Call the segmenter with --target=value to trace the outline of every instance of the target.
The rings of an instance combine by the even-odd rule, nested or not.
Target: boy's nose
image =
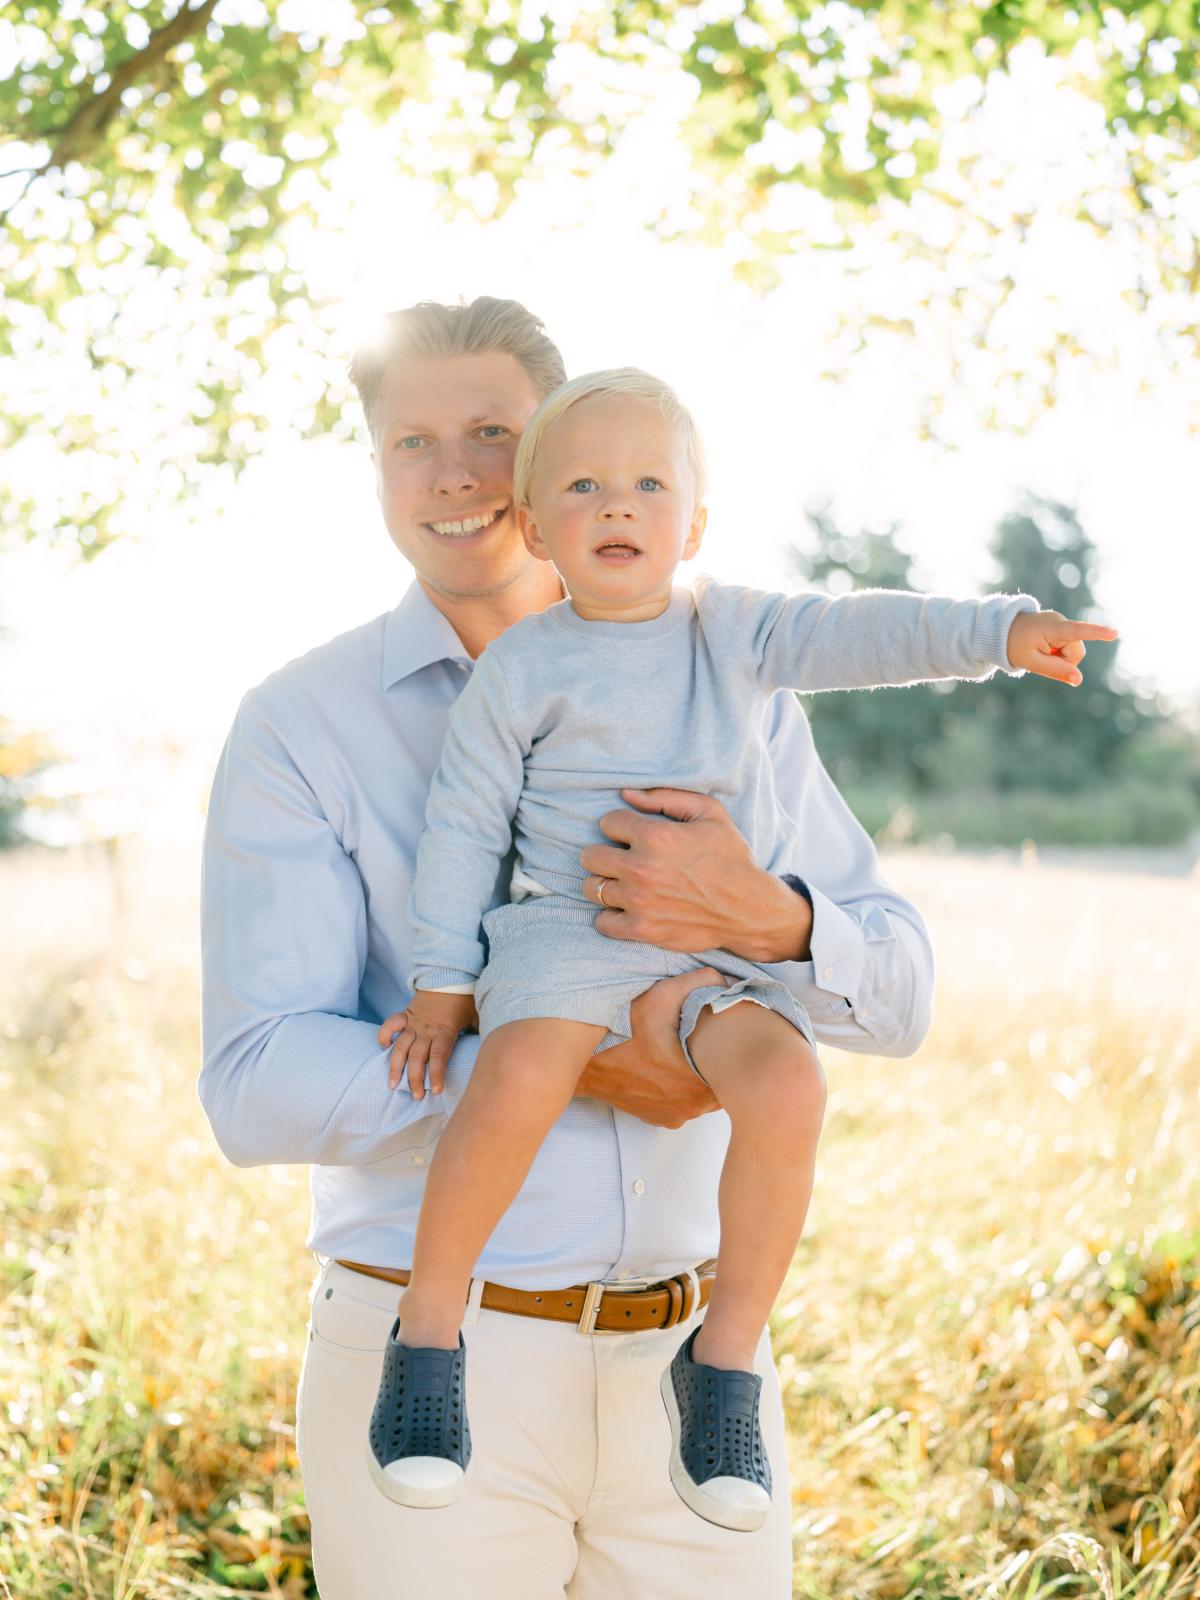
[[[601,520],[613,520],[617,519],[632,520],[636,514],[631,506],[618,504],[605,506],[600,512]]]

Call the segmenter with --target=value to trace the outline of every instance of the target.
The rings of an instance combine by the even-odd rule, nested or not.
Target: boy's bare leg
[[[572,1097],[593,1050],[607,1031],[604,1027],[557,1019],[532,1019],[502,1024],[483,1041],[464,1096],[442,1135],[428,1176],[415,1239],[412,1279],[400,1302],[400,1342],[411,1347],[456,1349],[472,1271],[490,1235],[518,1191],[546,1135]]]
[[[732,1121],[732,1134],[720,1181],[719,1202],[721,1231],[716,1277],[707,1314],[693,1346],[694,1359],[705,1366],[752,1371],[756,1345],[789,1269],[805,1221],[812,1190],[816,1153],[826,1100],[825,1079],[816,1055],[802,1035],[780,1015],[750,1002],[741,1002],[717,1014],[706,1006],[687,1044],[694,1061]]]

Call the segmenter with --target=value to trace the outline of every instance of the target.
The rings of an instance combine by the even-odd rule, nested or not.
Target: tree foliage
[[[1166,739],[1166,718],[1151,699],[1120,678],[1113,646],[1091,648],[1084,666],[1084,686],[1074,691],[1047,680],[996,675],[984,686],[956,682],[806,698],[819,752],[839,786],[890,785],[904,795],[1037,791],[1076,796],[1087,789],[1146,772],[1151,761],[1159,762],[1157,780],[1183,781],[1196,757]],[[998,524],[991,543],[994,591],[1033,594],[1044,608],[1086,620],[1099,618],[1094,590],[1098,554],[1072,507],[1031,495]],[[858,587],[914,587],[910,559],[895,541],[896,529],[846,534],[824,509],[809,513],[813,546],[794,555],[799,571],[816,586],[837,593]]]
[[[1153,703],[1120,678],[1116,649],[1095,645],[1084,665],[1084,685],[1077,691],[1062,695],[1050,681],[1021,682],[1007,677],[995,683],[976,711],[983,733],[1000,755],[994,775],[996,786],[1003,789],[1034,785],[1062,792],[1077,792],[1100,778],[1114,778],[1134,744],[1162,726],[1163,719]],[[1098,554],[1073,509],[1056,501],[1032,498],[1000,521],[991,543],[997,589],[1012,592],[1021,589],[1036,595],[1044,607],[1086,619],[1099,617],[1094,591]]]
[[[36,779],[52,761],[52,754],[44,740],[35,735],[17,733],[7,719],[0,717],[0,851],[24,842],[26,837],[22,827],[22,818],[35,798]]]
[[[6,386],[21,398],[0,428],[0,450],[38,433],[49,464],[68,451],[75,467],[50,495],[0,497],[0,528],[75,541],[92,553],[122,529],[118,507],[186,493],[217,467],[236,471],[256,450],[287,394],[287,422],[309,432],[336,426],[344,397],[319,359],[331,346],[329,306],[296,264],[330,210],[327,171],[349,120],[366,118],[388,132],[402,170],[432,177],[449,205],[494,215],[548,161],[590,172],[667,83],[684,83],[691,99],[681,130],[692,156],[692,192],[662,225],[717,242],[740,238],[743,269],[760,278],[805,236],[786,201],[800,191],[830,202],[822,243],[849,244],[855,221],[928,192],[961,207],[962,186],[938,168],[948,124],[965,112],[945,91],[964,82],[977,92],[1030,43],[1062,62],[1066,81],[1100,108],[1119,164],[1122,204],[1149,240],[1144,293],[1166,290],[1176,330],[1195,335],[1196,247],[1180,197],[1200,147],[1200,97],[1195,90],[1200,8],[1193,0],[1103,4],[1098,0],[844,0],[786,5],[774,0],[629,0],[620,6],[481,0],[106,0],[17,0],[0,25],[0,283],[0,369],[26,377],[53,356],[68,374],[61,393],[47,397],[30,381]],[[1083,212],[1102,230],[1113,207],[1082,197]],[[168,380],[186,397],[171,409]],[[157,417],[150,431],[130,418]]]

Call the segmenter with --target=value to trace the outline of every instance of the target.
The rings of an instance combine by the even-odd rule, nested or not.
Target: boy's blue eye
[[[581,478],[573,482],[569,487],[572,492],[577,491],[581,493],[589,493],[594,491],[597,487],[596,481],[589,478]]]
[[[648,488],[656,489],[664,487],[660,480],[652,477],[646,477],[638,480],[637,487],[640,490]]]

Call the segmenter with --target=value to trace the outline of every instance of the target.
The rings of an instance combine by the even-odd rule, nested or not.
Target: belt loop
[[[581,1314],[577,1326],[577,1331],[585,1337],[593,1334],[605,1286],[602,1282],[593,1282],[588,1285]]]
[[[700,1299],[700,1289],[699,1278],[696,1268],[689,1267],[679,1274],[680,1279],[684,1280],[684,1304],[680,1314],[680,1321],[687,1321],[699,1307]],[[690,1283],[690,1298],[687,1292],[687,1287]]]
[[[485,1279],[472,1278],[463,1321],[463,1326],[472,1326],[477,1323],[485,1284]]]

